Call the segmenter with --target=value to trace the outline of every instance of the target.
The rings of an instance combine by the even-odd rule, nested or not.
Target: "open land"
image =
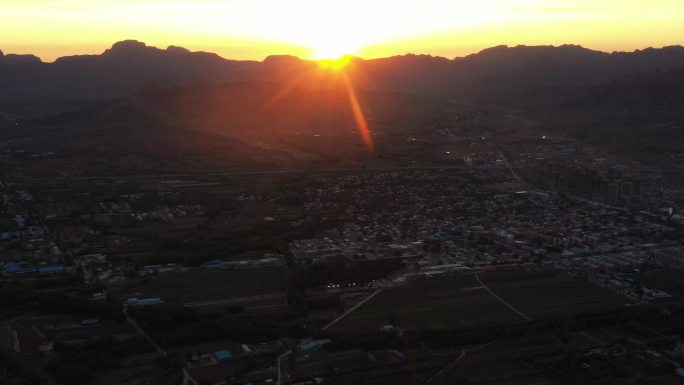
[[[480,285],[475,275],[468,275],[435,278],[411,283],[401,287],[386,289],[334,326],[333,330],[355,329],[361,327],[378,328],[389,323],[388,319],[390,314],[396,315],[397,325],[401,327],[470,327],[478,325],[515,323],[525,321],[525,317],[510,308]],[[593,310],[603,310],[622,306],[629,301],[615,293],[586,281],[564,276],[562,272],[495,272],[480,274],[483,283],[498,296],[522,314],[530,318],[581,313]]]
[[[288,276],[288,270],[284,268],[268,267],[217,271],[195,268],[185,272],[156,276],[148,283],[126,288],[121,288],[117,295],[123,297],[156,297],[172,304],[194,308],[212,308],[238,305],[251,309],[262,309],[286,306],[286,296]]]

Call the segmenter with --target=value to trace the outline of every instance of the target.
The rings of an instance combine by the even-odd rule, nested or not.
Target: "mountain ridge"
[[[477,53],[452,59],[437,56],[409,54],[373,59],[355,58],[347,70],[357,86],[373,90],[453,97],[496,97],[516,94],[530,89],[553,86],[580,86],[604,83],[633,72],[644,72],[684,67],[684,46],[671,46],[624,52],[601,52],[570,44],[558,46],[498,46],[484,49]],[[229,60],[211,52],[194,52],[185,48],[171,45],[164,50],[135,40],[125,40],[116,43],[99,55],[79,55],[62,57],[49,64],[32,55],[0,54],[0,100],[30,101],[68,100],[101,101],[133,94],[149,87],[186,85],[196,83],[210,83],[217,84],[248,80],[260,80],[286,82],[304,78],[314,80],[321,78],[316,61],[303,59],[290,55],[271,55],[260,61]]]
[[[660,47],[648,47],[631,51],[604,51],[587,48],[581,45],[575,44],[547,45],[527,45],[525,44],[513,45],[502,44],[497,46],[487,47],[475,52],[462,56],[458,56],[451,58],[439,55],[408,53],[370,59],[359,57],[357,58],[367,61],[397,58],[400,57],[422,57],[438,59],[444,59],[452,61],[487,55],[493,52],[502,51],[546,49],[556,49],[565,50],[572,49],[604,55],[623,55],[643,53],[645,54],[660,51],[674,51],[679,50],[684,51],[684,46],[680,45],[668,45]],[[100,54],[82,54],[63,56],[57,58],[52,62],[44,61],[38,56],[30,54],[20,54],[8,53],[0,49],[0,58],[11,55],[18,56],[31,56],[37,58],[41,63],[50,64],[63,59],[88,56],[99,56],[111,53],[137,49],[142,50],[147,49],[157,51],[162,51],[192,54],[207,54],[227,61],[260,62],[266,61],[270,57],[288,57],[298,59],[304,61],[317,61],[313,59],[304,59],[295,55],[285,54],[273,54],[269,55],[262,60],[242,60],[226,58],[215,53],[206,51],[193,51],[184,47],[173,45],[169,45],[165,49],[146,44],[145,42],[133,39],[125,39],[113,43],[111,47],[106,49]]]

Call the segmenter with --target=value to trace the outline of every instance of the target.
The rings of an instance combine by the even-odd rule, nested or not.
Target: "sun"
[[[331,45],[315,48],[313,50],[312,58],[318,60],[329,60],[339,58],[344,56],[353,54],[356,50],[352,48],[339,45]]]
[[[328,30],[322,30],[315,36],[310,37],[307,45],[310,47],[311,53],[310,58],[317,60],[327,60],[339,58],[348,55],[356,55],[359,48],[359,42],[350,34],[344,31],[332,28]]]
[[[354,56],[346,54],[332,59],[327,59],[317,60],[320,68],[323,69],[337,71],[341,71],[349,66],[354,57]]]

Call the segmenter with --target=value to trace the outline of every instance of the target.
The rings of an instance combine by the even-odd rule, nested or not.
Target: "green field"
[[[289,272],[286,268],[274,267],[214,271],[196,268],[186,272],[161,275],[153,277],[151,282],[131,287],[114,290],[115,295],[122,299],[138,296],[142,298],[158,297],[169,303],[196,308],[198,310],[236,305],[244,306],[249,309],[265,309],[286,306],[286,296],[289,277]]]
[[[435,327],[447,327],[464,328],[489,324],[507,324],[526,321],[524,317],[514,311],[479,284],[475,275],[469,274],[414,282],[401,287],[386,289],[333,326],[332,330],[349,330],[362,327],[377,328],[389,323],[390,313],[396,314],[397,326],[422,328]],[[628,301],[620,296],[589,282],[569,277],[563,273],[554,271],[534,272],[515,272],[480,273],[479,277],[497,296],[531,319],[550,316],[588,312],[623,306]]]

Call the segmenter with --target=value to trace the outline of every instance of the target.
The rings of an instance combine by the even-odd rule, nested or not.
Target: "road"
[[[321,330],[326,330],[337,323],[338,322],[349,314],[367,302],[380,293],[383,289],[384,288],[380,288],[348,310],[337,318],[328,324],[321,328]]]
[[[468,352],[480,350],[492,344],[493,342],[488,343],[480,345],[474,348],[467,349],[463,349],[458,357],[453,361],[426,380],[422,385],[427,385],[433,380],[457,364],[460,360],[464,358]]]
[[[10,324],[17,321],[33,316],[35,314],[28,314],[26,315],[18,316],[14,318],[6,320],[0,320],[0,326],[7,324]]]
[[[326,330],[338,322],[352,312],[364,304],[369,301],[384,289],[380,288],[361,301],[331,322],[320,329],[322,330]],[[281,355],[277,358],[277,380],[276,384],[280,385],[282,380],[281,363],[282,359],[293,353],[289,350]]]
[[[249,176],[270,175],[293,174],[314,174],[339,173],[391,172],[408,171],[453,170],[496,169],[496,166],[425,166],[423,167],[388,167],[366,168],[341,168],[319,169],[288,169],[272,170],[250,171],[238,171],[214,173],[193,173],[171,174],[134,174],[111,176],[86,176],[64,177],[28,178],[18,178],[15,182],[48,181],[59,181],[57,180],[74,181],[110,180],[133,179],[171,179],[226,176]]]
[[[123,307],[123,312],[129,324],[141,335],[145,337],[162,356],[166,356],[167,352],[153,340],[145,330],[141,327],[139,325],[136,320],[129,316],[127,311],[128,307],[125,303]]]
[[[476,272],[475,276],[477,280],[483,288],[484,288],[493,296],[510,309],[515,312],[526,320],[528,321],[531,320],[528,316],[518,310],[510,304],[497,295],[488,287],[483,283],[479,277],[479,276]]]
[[[183,380],[182,385],[188,385],[192,384],[194,385],[198,385],[198,382],[188,373],[186,368],[183,368],[182,370],[183,376]]]
[[[286,357],[291,354],[292,354],[292,350],[289,350],[277,357],[277,380],[276,385],[280,385],[282,380],[281,375],[281,363],[282,359]]]
[[[225,299],[221,299],[204,301],[190,302],[184,304],[185,307],[194,307],[213,306],[238,303],[252,302],[275,299],[285,299],[287,294],[279,293],[275,294],[269,294],[254,296],[244,297]]]
[[[497,148],[497,151],[499,155],[502,159],[514,178],[515,179],[518,181],[520,181],[521,180],[512,167],[507,159],[501,151],[501,150]]]

